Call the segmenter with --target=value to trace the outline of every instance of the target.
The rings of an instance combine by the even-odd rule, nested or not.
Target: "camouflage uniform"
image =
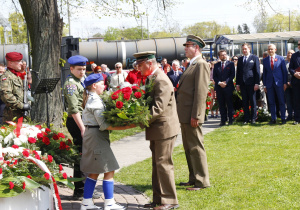
[[[3,113],[3,122],[7,121],[11,121],[16,117],[18,118],[23,116],[24,96],[24,89],[23,80],[19,77],[14,74],[9,70],[7,70],[0,78],[0,91],[1,99],[5,104],[6,106]]]

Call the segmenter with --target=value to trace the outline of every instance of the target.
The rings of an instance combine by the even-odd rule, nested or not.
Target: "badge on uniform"
[[[70,84],[72,85],[66,85],[67,90],[67,94],[70,96],[72,96],[77,89],[77,86],[74,84]]]
[[[5,77],[1,80],[4,81],[8,79]]]

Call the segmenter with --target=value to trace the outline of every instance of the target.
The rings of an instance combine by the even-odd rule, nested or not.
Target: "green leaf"
[[[117,114],[119,118],[120,117],[122,119],[128,119],[128,118],[124,112],[121,112]]]
[[[33,180],[28,178],[24,176],[18,176],[17,179],[18,177],[21,182],[25,182],[26,186],[26,189],[29,189],[31,191],[41,186],[41,185]]]
[[[71,189],[74,190],[75,188],[74,184],[72,182],[82,181],[84,178],[71,178],[63,179],[65,178],[54,177],[56,181],[61,183],[65,185]]]

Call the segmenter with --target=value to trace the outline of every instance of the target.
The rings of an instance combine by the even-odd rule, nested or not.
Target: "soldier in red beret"
[[[15,120],[24,115],[24,111],[30,110],[30,106],[28,103],[24,103],[24,88],[23,81],[27,72],[21,72],[22,63],[23,55],[17,52],[11,52],[6,54],[7,66],[7,70],[0,78],[0,91],[1,99],[6,105],[3,115],[3,122]]]

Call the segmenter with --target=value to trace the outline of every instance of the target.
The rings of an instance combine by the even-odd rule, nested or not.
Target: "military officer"
[[[73,139],[74,144],[77,146],[80,153],[82,152],[82,137],[84,133],[85,129],[84,125],[81,118],[83,108],[82,107],[83,96],[84,88],[83,80],[85,75],[86,69],[86,63],[88,59],[80,55],[76,55],[69,58],[68,62],[70,65],[70,69],[71,73],[68,76],[64,84],[65,107],[67,107],[68,117],[66,122],[66,126]],[[75,188],[73,196],[79,198],[83,196],[83,189],[84,185],[83,182],[75,182]],[[80,164],[75,162],[74,167],[74,177],[80,178],[82,174],[80,170]]]
[[[3,117],[3,122],[8,121],[16,120],[18,118],[22,117],[25,111],[30,110],[30,106],[28,103],[24,103],[24,88],[23,81],[27,72],[21,72],[22,63],[23,55],[17,52],[10,52],[6,54],[7,66],[7,71],[1,75],[0,80],[0,90],[1,100],[5,103],[6,107],[4,108]]]

